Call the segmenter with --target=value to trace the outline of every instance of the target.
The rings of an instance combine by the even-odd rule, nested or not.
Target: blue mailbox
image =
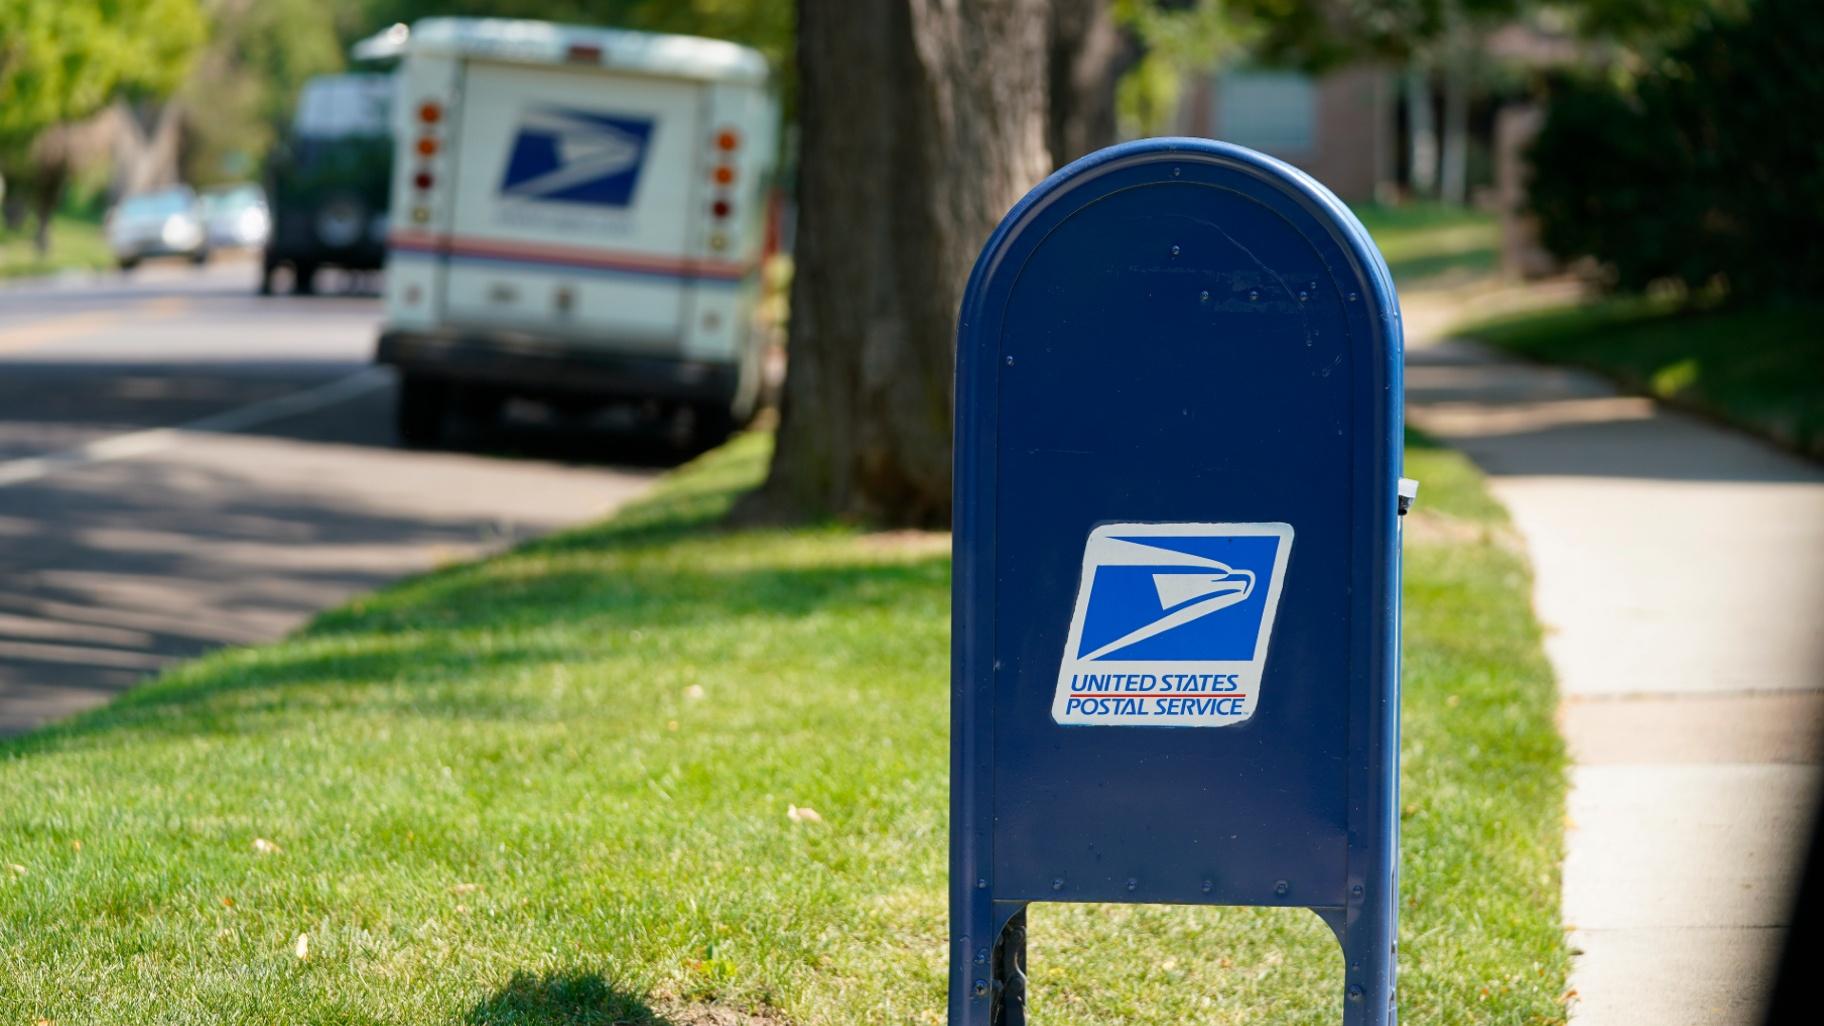
[[[1025,1023],[1025,906],[1036,901],[1308,906],[1330,925],[1345,951],[1344,1022],[1392,1023],[1397,859],[1398,649],[1402,430],[1401,333],[1397,301],[1386,265],[1361,225],[1335,196],[1299,170],[1244,148],[1198,139],[1154,139],[1119,145],[1070,164],[1033,190],[1004,219],[978,259],[962,305],[958,345],[954,603],[950,1021],[954,1026]]]

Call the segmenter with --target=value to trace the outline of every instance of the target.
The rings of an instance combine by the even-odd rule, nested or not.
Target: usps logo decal
[[[612,115],[551,107],[534,107],[522,113],[499,190],[502,197],[625,209],[632,201],[654,125],[652,118]]]
[[[1052,705],[1053,720],[1062,725],[1209,727],[1240,723],[1251,717],[1260,699],[1260,686],[1294,532],[1286,523],[1172,524],[1106,524],[1093,529],[1086,542],[1081,580]]]

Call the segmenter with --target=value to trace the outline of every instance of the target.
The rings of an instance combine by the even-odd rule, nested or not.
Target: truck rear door
[[[699,159],[706,86],[691,81],[617,74],[596,67],[519,64],[469,60],[463,73],[457,138],[460,151],[448,248],[447,320],[455,325],[515,329],[623,351],[662,353],[676,351],[683,332],[692,215],[701,202]]]

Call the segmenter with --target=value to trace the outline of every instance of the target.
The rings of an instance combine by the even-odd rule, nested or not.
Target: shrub
[[[1824,295],[1824,135],[1817,120],[1824,107],[1824,26],[1814,0],[1756,0],[1745,18],[1701,31],[1654,64],[1628,89],[1592,77],[1562,82],[1553,88],[1547,120],[1531,151],[1534,175],[1530,201],[1547,247],[1564,259],[1589,256],[1604,264],[1613,287],[1635,292],[1669,279],[1696,291],[1720,285],[1732,299]]]

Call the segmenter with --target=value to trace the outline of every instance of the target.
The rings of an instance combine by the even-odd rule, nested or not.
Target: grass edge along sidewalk
[[[944,983],[949,569],[947,537],[844,528],[728,530],[719,518],[764,469],[768,438],[751,434],[672,475],[649,499],[606,522],[402,583],[330,613],[282,644],[218,653],[178,668],[105,708],[0,747],[0,1006],[30,1022],[853,1024],[941,1021]],[[1426,490],[1408,525],[1401,966],[1402,1017],[1423,1023],[1561,1023],[1568,954],[1557,916],[1565,773],[1550,677],[1530,610],[1527,569],[1497,508],[1462,457],[1417,442],[1407,465]],[[1032,914],[1035,1022],[1334,1023],[1341,1012],[1341,958],[1323,926],[1306,911],[1039,905]]]
[[[1720,310],[1689,307],[1674,297],[1615,297],[1597,301],[1558,305],[1464,323],[1451,332],[1535,361],[1570,365],[1596,372],[1626,389],[1746,430],[1816,459],[1824,460],[1824,334],[1817,327],[1824,305],[1806,303]]]

